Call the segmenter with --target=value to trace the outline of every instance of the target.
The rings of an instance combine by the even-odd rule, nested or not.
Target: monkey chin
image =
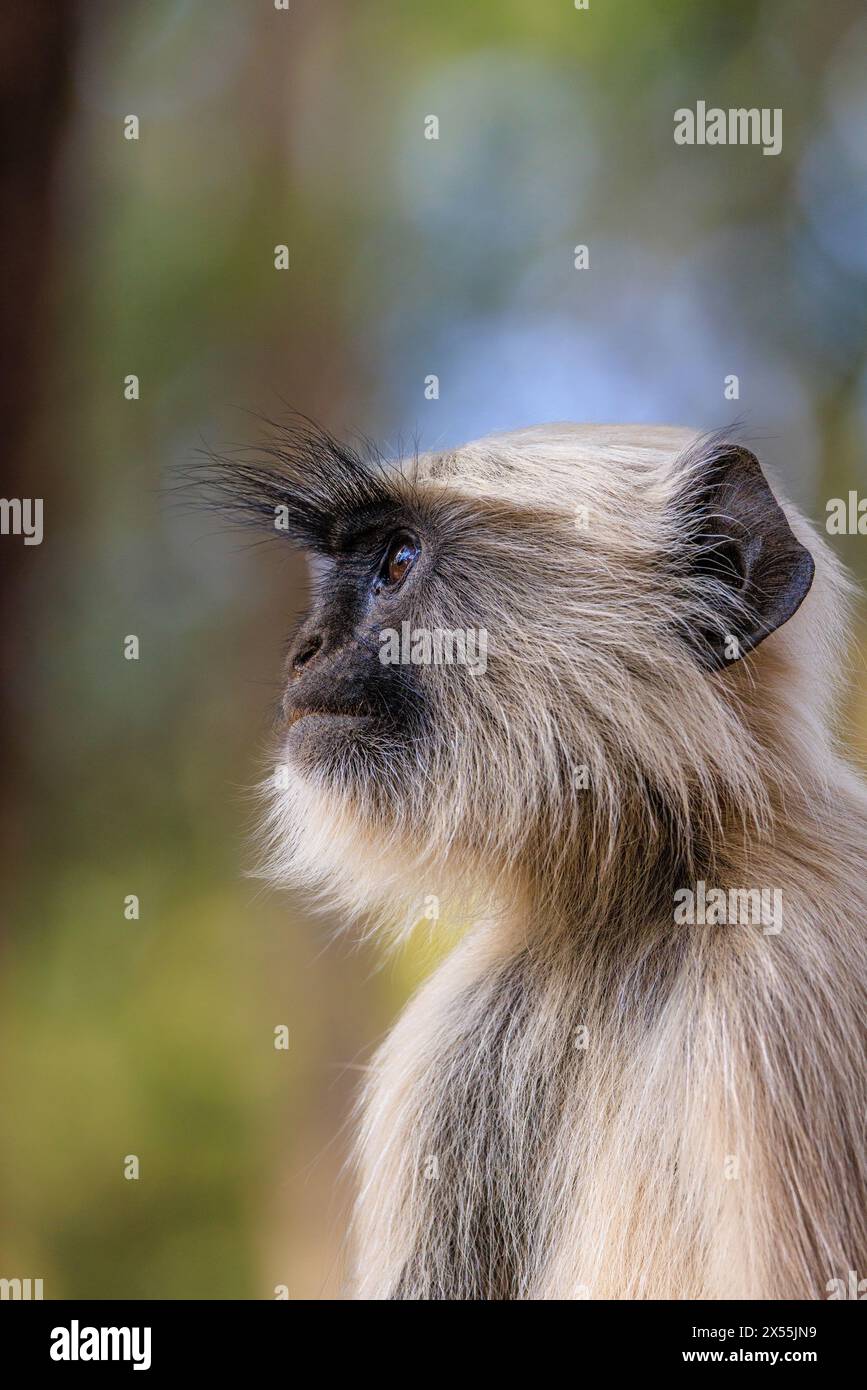
[[[294,720],[279,744],[273,772],[259,785],[262,813],[257,833],[258,861],[254,873],[277,887],[301,890],[311,903],[366,936],[376,933],[391,941],[403,939],[424,919],[424,895],[433,892],[453,920],[467,920],[469,898],[476,907],[477,882],[468,883],[418,816],[418,806],[401,791],[419,773],[411,742],[386,732],[382,721],[360,716],[311,714]],[[402,752],[413,759],[413,769],[402,767]]]
[[[334,772],[339,772],[339,762],[348,757],[351,761],[353,747],[358,747],[368,733],[375,731],[376,721],[369,714],[343,713],[301,709],[292,712],[286,722],[283,738],[283,752],[287,762],[297,767],[302,773],[327,775],[329,767],[338,762]]]

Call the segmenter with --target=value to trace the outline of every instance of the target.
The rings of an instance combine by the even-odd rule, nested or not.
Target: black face
[[[382,664],[380,634],[383,628],[400,629],[401,622],[411,618],[431,562],[430,550],[417,533],[389,517],[341,540],[339,549],[320,562],[321,573],[314,606],[292,641],[287,658],[287,684],[282,704],[286,752],[303,767],[321,766],[330,756],[388,737],[391,741],[399,731],[406,735],[420,715],[420,697],[410,666]]]
[[[406,778],[420,775],[411,756],[430,729],[425,722],[433,679],[426,666],[384,663],[380,633],[387,628],[399,633],[403,623],[430,628],[464,625],[476,608],[477,586],[473,570],[455,562],[456,543],[453,508],[444,513],[440,498],[420,489],[400,466],[386,465],[371,445],[358,452],[299,416],[270,426],[268,440],[262,447],[209,458],[202,481],[210,504],[266,529],[273,537],[292,542],[316,558],[318,580],[313,608],[292,641],[287,660],[282,733],[287,760],[301,770],[343,779],[357,773],[367,796],[380,794],[383,804],[402,804]],[[467,508],[457,508],[458,532],[468,524]],[[448,558],[449,577],[441,573]]]

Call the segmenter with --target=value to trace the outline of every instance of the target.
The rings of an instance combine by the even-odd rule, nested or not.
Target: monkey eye
[[[391,539],[375,587],[377,593],[383,588],[395,589],[400,586],[414,565],[420,552],[419,543],[410,535],[402,532]]]

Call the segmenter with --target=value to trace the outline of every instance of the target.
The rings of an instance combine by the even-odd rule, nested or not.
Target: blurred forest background
[[[304,602],[304,574],[291,556],[170,504],[165,481],[200,446],[249,442],[284,400],[336,430],[433,447],[491,430],[557,418],[721,425],[734,419],[808,513],[823,522],[828,498],[867,488],[867,94],[864,83],[867,18],[857,0],[646,0],[576,9],[569,0],[288,0],[129,0],[126,4],[31,0],[0,20],[0,99],[3,115],[3,496],[44,496],[46,538],[39,548],[3,538],[2,746],[3,910],[0,976],[0,1276],[43,1277],[46,1297],[251,1297],[322,1298],[338,1291],[345,1203],[346,1122],[363,1063],[430,961],[424,941],[387,960],[246,878],[249,788],[260,774],[286,630]],[[676,147],[672,112],[702,99],[710,105],[783,108],[783,150]],[[861,659],[846,732],[861,757],[867,752],[867,684]],[[867,537],[834,541],[861,578],[867,577]],[[123,660],[123,637],[140,635],[141,660]],[[140,1156],[140,1181],[123,1179],[126,1154]],[[573,247],[590,246],[590,269],[574,270]],[[724,400],[723,378],[740,376],[740,400]],[[141,896],[140,921],[123,917],[129,893]],[[275,1025],[289,1026],[289,1050],[274,1050]],[[124,378],[140,377],[140,400],[124,399]],[[275,245],[289,246],[289,270],[274,269]],[[140,117],[139,141],[123,138],[127,115]],[[439,140],[424,139],[426,116],[439,117]],[[439,400],[424,398],[429,374],[440,378]]]

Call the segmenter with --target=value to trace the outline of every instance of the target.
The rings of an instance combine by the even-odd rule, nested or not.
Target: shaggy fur
[[[713,670],[696,635],[732,625],[732,591],[714,562],[714,524],[700,504],[730,444],[678,429],[557,425],[482,440],[450,453],[408,459],[392,470],[323,439],[277,441],[274,473],[251,463],[239,487],[249,507],[291,501],[297,538],[337,558],[346,514],[406,517],[432,540],[433,562],[413,601],[414,626],[487,629],[488,673],[475,679],[459,666],[414,670],[408,723],[399,735],[381,727],[330,745],[319,763],[290,757],[290,788],[269,793],[267,873],[323,894],[340,913],[408,928],[427,894],[476,919],[458,947],[411,1002],[372,1064],[361,1107],[352,1290],[364,1299],[825,1298],[829,1280],[867,1274],[864,1027],[867,793],[843,760],[832,731],[846,637],[849,584],[829,548],[793,508],[783,503],[791,529],[816,561],[813,585],[796,614],[743,659]],[[753,925],[675,926],[674,892],[702,881],[713,886],[781,889],[785,916],[779,935]],[[221,484],[238,491],[238,474],[223,470]]]

